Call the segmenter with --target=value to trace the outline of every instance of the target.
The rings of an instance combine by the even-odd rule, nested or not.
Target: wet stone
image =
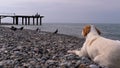
[[[91,68],[101,68],[99,66],[92,64],[88,66]]]
[[[75,65],[75,67],[79,67],[81,63],[81,60],[78,60]]]
[[[1,60],[0,64],[0,68],[4,68],[3,63]]]

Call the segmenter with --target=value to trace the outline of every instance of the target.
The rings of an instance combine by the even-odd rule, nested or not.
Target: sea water
[[[26,30],[27,29],[30,29],[35,30],[36,28],[40,28],[41,30],[42,31],[53,32],[57,29],[58,29],[58,33],[60,34],[73,35],[71,36],[81,37],[79,38],[83,37],[81,35],[82,28],[86,25],[88,24],[86,23],[44,23],[40,26],[39,24],[38,26],[32,25],[26,25],[28,26],[24,25],[19,25],[15,27],[19,27],[24,26]],[[107,23],[98,23],[100,24],[96,23],[88,23],[94,25],[100,30],[102,34],[101,35],[107,38],[118,40],[120,40],[120,24],[116,24],[112,23],[113,24]],[[3,25],[9,27],[12,25],[7,26],[9,25]]]

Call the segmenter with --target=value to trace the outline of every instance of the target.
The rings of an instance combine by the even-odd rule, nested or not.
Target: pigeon
[[[38,27],[36,30],[37,32],[41,31]]]
[[[56,29],[54,33],[53,31],[53,34],[57,34],[58,33],[58,29]]]
[[[12,25],[10,29],[14,31],[18,30],[17,29],[17,28],[13,26]]]
[[[24,28],[25,27],[21,27],[20,29],[19,27],[19,30],[23,30]]]

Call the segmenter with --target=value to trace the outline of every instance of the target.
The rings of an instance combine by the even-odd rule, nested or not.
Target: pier
[[[13,23],[11,24],[16,25],[17,25],[21,23],[23,25],[42,25],[42,18],[45,16],[40,16],[38,13],[34,15],[15,15],[15,13],[13,14],[9,15],[11,14],[5,14],[7,15],[3,14],[0,14],[0,24],[2,24],[1,20],[4,18],[9,17],[13,18]],[[19,21],[19,19],[23,19],[21,20],[22,22]],[[31,21],[32,19],[32,23]]]

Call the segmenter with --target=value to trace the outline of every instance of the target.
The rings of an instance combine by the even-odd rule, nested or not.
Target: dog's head
[[[85,37],[92,31],[95,31],[99,36],[101,33],[95,26],[91,25],[86,25],[82,30],[82,36]]]

